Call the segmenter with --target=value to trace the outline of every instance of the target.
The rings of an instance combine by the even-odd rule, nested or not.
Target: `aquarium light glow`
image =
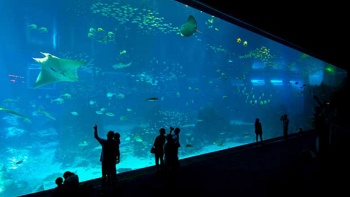
[[[280,86],[283,85],[283,81],[281,80],[270,80],[270,81],[272,85],[276,85]]]
[[[251,83],[255,86],[265,85],[265,80],[253,79],[252,78]]]

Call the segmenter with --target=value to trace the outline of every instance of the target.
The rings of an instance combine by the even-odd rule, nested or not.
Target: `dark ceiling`
[[[240,24],[262,32],[274,39],[322,60],[349,71],[350,67],[348,61],[350,57],[349,42],[348,17],[349,13],[345,3],[333,3],[316,1],[316,3],[311,3],[291,1],[283,1],[274,3],[266,1],[246,1],[245,3],[227,0],[178,0],[178,1],[210,13],[212,9],[220,11],[221,18],[231,20],[234,18]]]

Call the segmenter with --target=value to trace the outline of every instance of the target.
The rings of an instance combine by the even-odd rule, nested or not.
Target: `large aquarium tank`
[[[1,25],[0,48],[0,82],[1,86],[0,103],[0,196],[17,196],[55,188],[55,179],[68,170],[78,174],[81,182],[101,177],[100,144],[94,139],[93,126],[98,125],[100,137],[105,138],[108,131],[112,130],[121,134],[121,161],[117,166],[117,172],[121,173],[155,165],[150,149],[161,128],[177,127],[181,128],[179,156],[183,159],[255,142],[254,122],[257,117],[261,120],[264,140],[282,136],[281,116],[286,113],[290,120],[289,133],[312,129],[313,110],[316,104],[312,96],[323,96],[339,86],[347,75],[346,71],[260,33],[252,28],[245,28],[233,19],[229,21],[222,13],[216,12],[209,13],[174,0],[49,0],[2,0],[0,16]]]

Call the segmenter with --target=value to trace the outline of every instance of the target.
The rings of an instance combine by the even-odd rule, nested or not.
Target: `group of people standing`
[[[155,166],[157,171],[166,170],[175,171],[179,169],[180,165],[179,161],[178,150],[180,146],[180,140],[179,138],[180,128],[175,128],[171,127],[169,132],[167,135],[165,128],[159,128],[159,135],[155,139],[153,145],[155,161]],[[100,143],[102,147],[102,151],[100,156],[100,160],[102,165],[102,187],[106,186],[107,183],[114,184],[117,182],[116,168],[116,164],[120,163],[120,152],[119,148],[120,142],[120,134],[117,132],[109,131],[107,134],[107,139],[103,139],[98,136],[98,129],[96,124],[93,128],[94,128],[94,136],[96,140]],[[263,140],[262,136],[263,132],[262,125],[259,118],[256,118],[254,126],[255,126],[256,142],[258,143],[260,138],[260,144]],[[285,113],[280,119],[283,123],[283,136],[287,141],[289,120]]]
[[[259,118],[256,118],[254,125],[255,129],[256,138],[256,142],[258,143],[260,138],[260,142],[261,144],[263,140],[262,136],[263,132],[262,125]],[[288,138],[288,133],[289,121],[288,116],[289,115],[285,114],[280,117],[280,121],[282,121],[283,129],[283,136],[285,140],[286,142]]]
[[[176,128],[170,127],[170,131],[169,134],[165,135],[166,134],[166,130],[164,128],[160,128],[159,133],[159,135],[155,138],[153,146],[154,150],[155,160],[155,164],[157,171],[164,170],[170,170],[175,171],[180,167],[178,154],[178,150],[180,146],[180,142],[179,138],[180,128]],[[171,133],[174,131],[174,134]]]
[[[103,139],[99,137],[98,133],[98,129],[97,125],[94,125],[94,136],[97,141],[101,144],[102,148],[100,158],[102,169],[102,189],[104,189],[108,184],[113,186],[118,181],[117,176],[116,164],[120,163],[120,151],[119,147],[120,143],[120,135],[118,132],[108,131],[107,135],[107,139]],[[179,163],[178,150],[180,146],[180,142],[179,138],[180,128],[176,128],[170,127],[170,132],[165,136],[166,132],[164,128],[159,129],[159,134],[156,138],[153,145],[155,150],[155,161],[157,170],[164,170],[166,169],[174,171],[178,169],[180,165]],[[171,133],[174,131],[174,134]]]

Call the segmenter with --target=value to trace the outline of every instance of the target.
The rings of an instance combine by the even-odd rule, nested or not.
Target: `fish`
[[[89,32],[91,33],[95,33],[97,31],[93,28],[89,28]]]
[[[96,101],[90,100],[89,103],[91,105],[97,105]]]
[[[106,44],[112,41],[113,41],[115,40],[110,38],[112,37],[110,37],[106,35],[107,36],[100,37],[102,38],[97,39],[97,42]],[[92,36],[91,34],[90,36]]]
[[[23,163],[23,160],[19,160],[21,161],[17,161],[15,164],[19,165],[19,164]]]
[[[49,113],[45,111],[41,110],[43,109],[38,109],[38,111],[37,112],[44,115],[45,116],[53,120],[56,120],[56,118]]]
[[[4,111],[17,117],[22,118],[25,122],[30,123],[31,123],[31,120],[27,117],[24,115],[12,110],[1,107],[0,106],[0,111]]]
[[[55,56],[48,53],[40,52],[46,57],[40,58],[33,58],[35,61],[41,65],[41,68],[40,72],[37,77],[34,87],[35,88],[41,87],[45,85],[54,83],[59,82],[74,82],[78,81],[78,78],[77,69],[83,65],[87,63],[83,61],[78,61],[67,59],[60,58]]]
[[[106,95],[108,98],[112,98],[115,94],[115,93],[108,92]]]
[[[121,63],[121,62],[116,64],[112,66],[114,69],[119,69],[131,66],[132,65],[132,61],[128,63],[123,64],[125,63]]]
[[[194,146],[190,144],[186,144],[185,147],[192,147]]]
[[[45,27],[40,27],[39,30],[39,32],[43,33],[47,33],[48,31],[49,30]]]
[[[99,110],[94,112],[97,112],[95,113],[100,115],[103,114],[103,111]]]
[[[2,101],[2,103],[5,103],[3,104],[7,103],[18,102],[19,101],[19,97],[16,98],[18,99],[14,99],[8,98]]]
[[[79,115],[78,112],[72,111],[71,114],[75,116],[78,116]]]
[[[32,30],[37,29],[37,25],[35,24],[31,24],[27,26]]]
[[[120,116],[119,119],[123,121],[127,120],[128,118],[125,116]]]
[[[151,98],[147,98],[146,101],[157,101],[159,99],[156,97],[149,97]]]
[[[249,137],[251,135],[249,133],[245,133],[241,136],[244,137]]]
[[[80,147],[84,147],[89,145],[90,144],[85,141],[83,141],[79,143],[78,146]]]
[[[51,103],[63,104],[64,103],[64,99],[60,98],[62,97],[57,97],[59,98],[53,99],[52,98]]]
[[[218,141],[213,143],[216,144],[218,146],[223,146],[223,143]]]
[[[187,20],[186,23],[183,23],[180,28],[181,35],[187,37],[188,37],[192,35],[197,31],[197,23],[195,19],[192,15],[190,15]]]
[[[63,93],[65,94],[59,95],[64,98],[71,99],[72,95],[71,97],[71,94],[67,93]]]
[[[107,112],[106,115],[111,117],[115,116],[115,114],[111,112]]]

